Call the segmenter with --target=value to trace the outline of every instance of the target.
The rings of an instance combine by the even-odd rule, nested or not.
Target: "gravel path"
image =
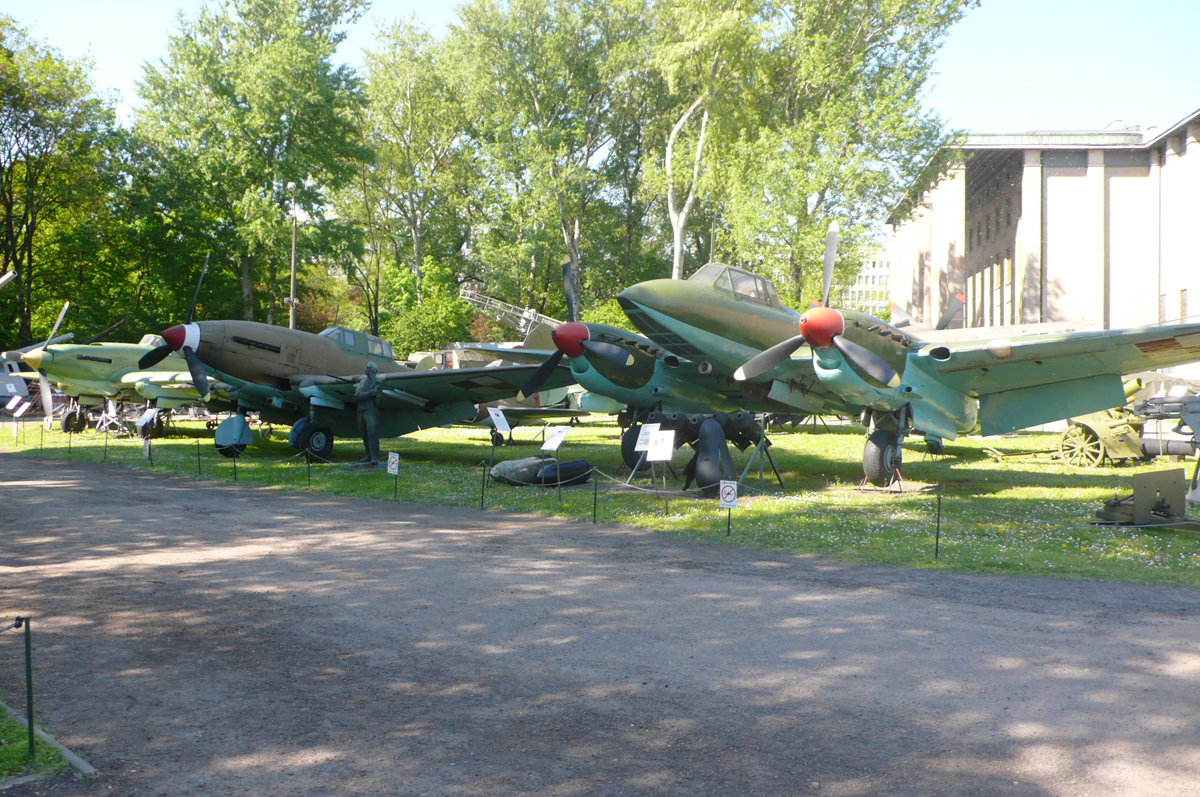
[[[413,506],[166,479],[124,470],[0,458],[0,619],[25,611],[34,615],[40,722],[104,773],[91,783],[67,778],[12,788],[4,797],[31,795],[594,795],[1200,795],[1200,590],[853,567],[794,555],[697,544],[635,530],[491,512]],[[23,708],[20,636],[0,634],[0,692]]]

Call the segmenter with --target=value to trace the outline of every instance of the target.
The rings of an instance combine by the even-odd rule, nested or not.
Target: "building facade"
[[[838,305],[869,313],[878,317],[891,305],[891,268],[889,262],[878,260],[862,261],[860,271],[854,283],[848,288],[840,292]]]
[[[933,186],[910,198],[916,210],[892,216],[888,256],[892,266],[892,300],[920,321],[935,323],[950,297],[962,292],[967,305],[951,326],[983,327],[1069,320],[1089,328],[1116,328],[1175,322],[1200,315],[1200,119],[1200,110],[1163,132],[1123,128],[1100,131],[968,136],[956,164]]]

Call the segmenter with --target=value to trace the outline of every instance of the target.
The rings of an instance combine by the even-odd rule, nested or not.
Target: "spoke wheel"
[[[1059,455],[1063,461],[1073,466],[1083,468],[1098,467],[1102,462],[1105,455],[1103,444],[1095,432],[1085,426],[1073,425],[1063,433],[1059,443]]]

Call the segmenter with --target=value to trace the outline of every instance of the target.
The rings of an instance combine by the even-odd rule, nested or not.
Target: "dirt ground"
[[[4,792],[9,795],[547,795],[1200,795],[1200,590],[854,567],[788,554],[697,544],[629,529],[478,511],[421,507],[167,479],[122,470],[0,457],[0,615],[33,614],[39,721],[103,773],[94,782],[65,777]],[[0,690],[15,708],[24,708],[21,637],[0,634]]]

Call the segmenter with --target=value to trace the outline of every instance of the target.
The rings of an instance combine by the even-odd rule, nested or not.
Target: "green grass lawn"
[[[41,741],[35,739],[35,759],[31,762],[28,755],[28,738],[25,725],[14,720],[0,708],[0,779],[29,775],[48,770],[59,771],[66,769],[67,764],[57,750]]]
[[[1200,584],[1200,533],[1166,528],[1095,527],[1087,523],[1104,499],[1132,492],[1131,475],[1146,470],[1194,466],[1164,461],[1080,471],[1048,458],[989,459],[975,442],[964,440],[947,447],[947,458],[926,459],[919,439],[906,447],[906,491],[860,490],[863,433],[849,426],[775,435],[772,449],[787,489],[779,490],[768,467],[762,493],[748,488],[733,515],[732,534],[726,537],[726,515],[712,499],[670,499],[668,514],[662,498],[652,493],[615,492],[602,480],[597,509],[598,518],[716,543],[783,549],[845,561],[985,573],[1041,574],[1099,579]],[[272,439],[256,441],[237,465],[237,482],[296,492],[309,489],[392,501],[394,488],[400,501],[479,507],[482,467],[493,454],[486,428],[456,428],[427,430],[383,443],[383,451],[397,451],[403,459],[398,487],[387,473],[360,471],[349,466],[361,456],[361,442],[339,439],[334,452],[336,463],[307,466],[285,443],[286,429],[277,429]],[[143,455],[140,439],[109,439],[91,432],[68,436],[30,424],[19,444],[6,426],[0,432],[0,451],[31,459],[41,456],[109,464],[187,478],[233,481],[234,463],[215,452],[209,434],[199,424],[181,425],[173,436],[153,441],[153,465]],[[487,484],[488,510],[527,511],[580,520],[592,518],[592,486],[563,489],[561,502],[554,490]],[[562,459],[584,459],[621,481],[618,427],[612,422],[590,421],[570,432],[560,454]],[[1056,435],[1031,435],[989,441],[1003,451],[1053,447]],[[520,428],[517,444],[496,449],[497,460],[538,454],[532,428]],[[934,562],[938,483],[942,488],[943,512],[938,561]],[[690,448],[676,452],[675,471],[681,473]],[[740,471],[750,455],[734,453]],[[758,488],[757,469],[748,486]]]

